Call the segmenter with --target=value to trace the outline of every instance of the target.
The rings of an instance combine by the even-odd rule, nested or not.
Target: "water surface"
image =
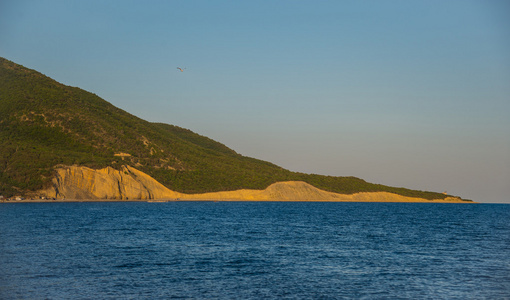
[[[470,204],[249,202],[172,202],[166,203],[113,202],[109,203],[17,203],[0,205],[0,299],[151,299],[174,298],[197,299],[340,299],[345,298],[390,299],[510,299],[510,205]]]

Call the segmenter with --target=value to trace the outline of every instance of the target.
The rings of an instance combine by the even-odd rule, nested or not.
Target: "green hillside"
[[[96,95],[75,87],[65,86],[39,73],[0,57],[0,195],[9,196],[39,189],[50,183],[56,166],[63,165],[79,165],[94,168],[112,167],[118,168],[122,165],[130,165],[148,174],[172,190],[187,193],[195,193],[234,190],[243,188],[262,189],[277,181],[301,180],[328,191],[348,194],[365,191],[388,191],[403,195],[433,199],[445,198],[444,194],[411,190],[368,183],[358,178],[324,176],[291,172],[271,163],[240,155],[222,144],[183,128],[166,124],[147,122],[112,105]]]

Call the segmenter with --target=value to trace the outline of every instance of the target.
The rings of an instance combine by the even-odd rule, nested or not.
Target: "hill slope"
[[[63,85],[40,73],[0,57],[0,194],[7,196],[37,190],[48,186],[54,176],[56,167],[76,165],[97,169],[108,167],[120,170],[122,165],[131,166],[149,175],[171,190],[184,193],[200,193],[246,189],[264,189],[275,182],[284,181],[303,181],[323,190],[345,194],[381,191],[428,199],[441,199],[447,196],[439,193],[417,191],[368,183],[361,179],[352,177],[334,177],[291,172],[271,163],[243,156],[220,143],[177,126],[147,122],[116,107],[93,94],[78,88]]]

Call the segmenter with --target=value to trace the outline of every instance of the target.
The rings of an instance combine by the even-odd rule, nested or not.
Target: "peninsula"
[[[338,177],[292,172],[271,163],[242,155],[220,143],[178,126],[148,122],[128,113],[93,94],[78,88],[64,85],[36,71],[24,67],[0,57],[0,199],[4,201],[23,198],[41,201],[50,198],[58,201],[85,200],[145,201],[159,199],[238,201],[340,201],[445,202],[466,203],[471,201],[442,193],[412,190],[369,183],[356,177]]]

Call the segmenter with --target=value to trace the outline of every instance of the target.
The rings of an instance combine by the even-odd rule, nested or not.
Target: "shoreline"
[[[143,202],[152,203],[199,202],[324,202],[367,203],[440,203],[463,204],[477,204],[479,202],[463,200],[453,201],[440,199],[428,200],[424,199],[408,200],[378,200],[380,201],[355,199],[351,200],[326,199],[314,200],[290,200],[280,199],[282,200],[272,199],[249,200],[243,199],[208,199],[191,198],[187,199],[64,199],[51,200],[47,199],[34,199],[14,200],[10,201],[4,200],[0,201],[0,203],[68,203],[87,202],[91,203],[98,202],[96,203],[117,202]]]

